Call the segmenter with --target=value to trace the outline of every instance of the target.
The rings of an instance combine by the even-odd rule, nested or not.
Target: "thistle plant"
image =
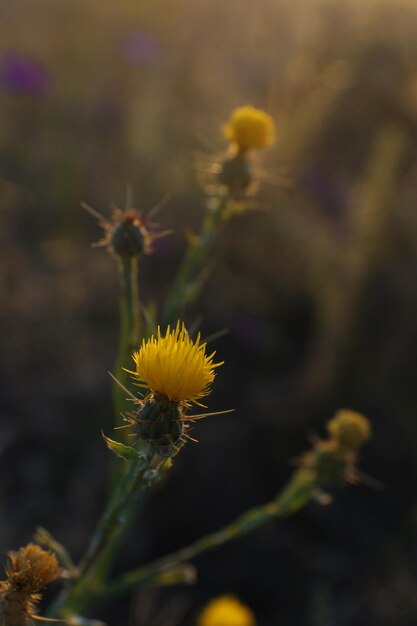
[[[234,202],[244,202],[255,179],[252,157],[253,151],[271,144],[274,136],[274,123],[268,114],[247,105],[235,110],[223,132],[231,145],[216,171],[215,191],[208,193],[206,211],[200,233],[189,246],[162,313],[163,322],[154,334],[148,333],[143,323],[138,284],[138,272],[141,255],[151,253],[153,240],[168,233],[156,230],[134,208],[116,209],[110,221],[85,204],[86,209],[98,218],[106,234],[98,245],[106,247],[116,259],[120,270],[121,294],[121,325],[119,349],[114,376],[114,408],[119,436],[116,440],[103,433],[105,444],[123,463],[117,467],[106,506],[80,562],[74,565],[67,551],[45,531],[37,532],[37,540],[54,551],[55,555],[31,544],[11,555],[5,581],[0,583],[0,626],[25,626],[38,617],[35,613],[39,590],[65,573],[65,569],[59,566],[56,556],[66,563],[66,585],[51,607],[47,621],[57,621],[68,625],[99,624],[79,615],[87,615],[93,603],[105,602],[143,584],[158,585],[189,583],[195,580],[193,560],[202,554],[260,529],[268,523],[293,515],[315,499],[322,503],[330,500],[323,491],[329,486],[358,482],[364,478],[357,468],[359,448],[370,438],[371,428],[366,417],[347,409],[340,411],[327,424],[329,439],[313,438],[311,449],[296,459],[297,466],[287,484],[267,503],[250,509],[222,528],[160,559],[112,577],[112,563],[142,494],[156,483],[170,468],[176,456],[188,441],[195,441],[190,433],[193,423],[210,415],[218,415],[228,411],[209,412],[202,403],[210,394],[217,370],[223,363],[201,338],[200,332],[194,340],[179,315],[193,300],[204,282],[206,265],[216,236],[222,225],[233,213]],[[231,596],[224,596],[211,602],[200,614],[197,626],[255,626],[255,619],[250,609]],[[135,369],[128,369],[132,359]]]
[[[114,550],[122,536],[129,518],[129,513],[138,493],[151,486],[170,465],[166,459],[175,455],[186,440],[191,438],[187,432],[191,421],[204,417],[206,413],[193,416],[186,414],[191,404],[208,395],[215,376],[215,369],[223,363],[213,363],[215,353],[206,356],[206,343],[201,343],[199,335],[195,343],[191,340],[185,326],[178,323],[174,331],[168,328],[163,337],[159,329],[157,337],[144,340],[138,352],[133,355],[137,370],[130,373],[140,386],[148,389],[149,393],[143,398],[131,397],[138,409],[126,416],[126,426],[132,429],[137,438],[136,447],[117,442],[107,437],[103,437],[109,448],[118,456],[123,458],[127,463],[126,471],[116,486],[79,567],[80,575],[73,587],[63,594],[54,608],[67,613],[88,607],[90,602],[101,588],[106,589],[105,579]]]
[[[330,433],[330,438],[322,440],[315,436],[311,449],[295,460],[297,467],[287,483],[274,499],[264,504],[248,510],[220,530],[202,537],[192,544],[150,564],[130,571],[110,582],[106,588],[105,594],[107,599],[121,595],[140,584],[151,584],[158,585],[158,581],[168,572],[177,570],[181,564],[186,564],[191,560],[206,552],[217,548],[229,542],[254,532],[275,520],[285,519],[303,509],[312,499],[321,504],[330,504],[331,498],[325,490],[331,487],[340,487],[346,484],[368,483],[372,486],[376,486],[377,482],[369,478],[358,470],[357,466],[360,443],[356,439],[354,448],[346,445],[346,440]],[[345,425],[352,425],[356,429],[358,413],[348,410],[343,410],[347,419]],[[366,427],[367,436],[362,437],[361,444],[365,444],[371,428],[367,417],[361,416],[362,425]],[[329,431],[333,431],[334,419],[338,420],[340,414],[328,422],[327,427]],[[353,416],[353,420],[348,419]]]
[[[149,394],[142,400],[135,400],[140,406],[138,413],[130,418],[130,423],[136,426],[139,439],[149,442],[161,456],[170,456],[191,437],[188,433],[190,422],[210,414],[191,415],[187,413],[193,403],[198,404],[201,399],[208,395],[215,376],[215,369],[224,363],[213,363],[215,352],[206,356],[206,344],[201,342],[200,333],[193,343],[184,325],[179,322],[174,330],[168,326],[165,336],[162,336],[159,327],[157,337],[152,336],[148,341],[144,339],[140,350],[132,355],[137,371],[131,372],[139,387],[149,388]]]
[[[149,340],[144,339],[138,352],[132,354],[137,370],[129,372],[138,387],[148,390],[147,396],[130,398],[139,409],[126,415],[127,428],[132,428],[137,437],[138,444],[145,441],[151,451],[162,457],[169,457],[175,455],[186,441],[192,439],[188,433],[190,423],[197,419],[218,413],[204,413],[196,415],[187,414],[193,403],[200,405],[199,400],[209,395],[215,376],[215,369],[224,363],[213,363],[215,352],[206,355],[206,344],[201,342],[200,333],[194,343],[191,339],[185,325],[178,322],[175,329],[168,327],[163,337],[159,327],[157,337],[152,335]],[[106,441],[109,447],[123,456],[123,450],[127,458],[135,454],[134,448],[120,445],[106,437]]]
[[[224,224],[236,213],[241,212],[247,205],[248,200],[257,188],[257,178],[253,163],[253,153],[257,150],[273,144],[275,133],[275,125],[272,118],[264,111],[251,106],[243,106],[234,110],[223,130],[225,139],[230,142],[225,155],[218,160],[212,163],[209,169],[210,179],[205,185],[206,199],[206,208],[199,233],[188,238],[188,247],[163,308],[162,319],[166,324],[175,322],[189,305],[193,303],[199,294],[210,272],[210,254],[215,241]]]
[[[299,466],[312,470],[316,475],[317,493],[321,499],[323,495],[321,489],[331,486],[340,486],[346,483],[356,484],[362,481],[377,486],[378,482],[359,472],[357,466],[359,449],[368,441],[371,435],[371,425],[368,419],[361,414],[349,409],[341,409],[326,423],[329,438],[324,440],[314,437],[312,449],[300,457]],[[329,496],[324,494],[324,501],[328,501]]]
[[[152,253],[154,241],[169,234],[169,231],[156,230],[154,224],[137,210],[130,207],[131,201],[131,191],[128,187],[127,207],[125,211],[115,206],[111,219],[106,218],[97,211],[85,203],[81,205],[97,219],[105,234],[94,246],[103,247],[115,258],[119,271],[121,291],[120,298],[120,330],[119,345],[115,368],[116,379],[113,386],[113,397],[116,425],[120,425],[123,414],[127,409],[126,396],[123,390],[123,383],[128,381],[124,367],[139,342],[141,335],[141,322],[138,275],[140,258],[144,254],[148,255]]]

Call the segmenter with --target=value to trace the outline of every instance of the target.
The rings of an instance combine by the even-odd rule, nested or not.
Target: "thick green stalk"
[[[124,386],[128,386],[129,376],[123,368],[129,367],[131,363],[131,356],[134,350],[139,348],[140,330],[140,314],[138,280],[138,257],[118,257],[121,289],[120,304],[120,332],[118,352],[115,367],[115,377]],[[132,406],[127,399],[125,390],[117,382],[113,381],[113,398],[116,426],[122,425],[123,416]]]
[[[123,425],[123,418],[133,407],[125,388],[129,388],[129,375],[124,368],[130,367],[132,354],[139,347],[140,335],[140,310],[138,276],[138,256],[115,256],[119,266],[120,286],[120,331],[118,351],[115,366],[115,377],[117,381],[113,379],[112,394],[116,427]],[[107,543],[105,551],[100,559],[96,559],[94,565],[94,575],[96,584],[101,584],[106,578],[123,535],[130,522],[136,515],[143,491],[130,502],[124,514],[123,524]],[[109,507],[122,488],[128,484],[133,471],[119,458],[115,456],[112,458],[111,475],[111,487],[115,491],[110,496]],[[119,438],[128,443],[127,431],[122,428],[119,432]]]
[[[226,197],[218,196],[209,200],[199,235],[194,240],[190,242],[184,258],[167,299],[164,309],[162,319],[163,325],[176,322],[186,307],[194,301],[203,286],[207,273],[204,268],[207,257],[214,239],[223,220],[228,201]]]
[[[154,465],[154,454],[150,452],[149,457],[130,462],[128,470],[120,480],[111,498],[105,511],[98,524],[83,558],[80,564],[80,575],[72,587],[64,589],[52,608],[51,615],[64,615],[87,612],[89,605],[93,602],[97,592],[104,585],[102,576],[98,575],[97,568],[107,561],[113,554],[112,548],[122,535],[130,515],[131,508],[137,494],[146,483],[146,474]]]
[[[309,470],[301,469],[295,472],[289,482],[276,498],[267,504],[250,509],[224,528],[212,534],[207,535],[188,546],[148,565],[129,572],[105,586],[101,595],[103,600],[125,593],[137,585],[145,583],[157,583],[158,578],[163,574],[201,554],[257,530],[274,519],[282,519],[295,513],[306,505],[313,496],[315,483],[315,474]]]

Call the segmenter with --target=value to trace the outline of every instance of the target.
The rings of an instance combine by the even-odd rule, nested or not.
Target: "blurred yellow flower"
[[[197,626],[256,626],[255,617],[250,608],[240,602],[238,599],[231,595],[225,595],[216,598],[207,604],[200,614],[197,622]]]
[[[351,450],[355,450],[371,438],[371,425],[368,419],[361,414],[349,409],[340,409],[335,415],[327,424],[327,428],[330,435],[340,445]]]
[[[132,373],[138,380],[141,386],[148,387],[153,393],[167,397],[170,401],[179,402],[196,402],[210,393],[210,387],[215,377],[215,369],[223,363],[213,363],[215,352],[209,355],[206,354],[206,343],[201,343],[200,333],[195,342],[192,341],[184,325],[177,322],[175,330],[168,327],[163,337],[158,326],[157,337],[153,336],[149,340],[144,340],[138,352],[134,353],[133,358],[136,365],[136,372]]]
[[[249,105],[246,105],[235,109],[232,113],[228,123],[224,128],[224,137],[237,146],[240,151],[245,151],[252,148],[260,148],[272,144],[274,140],[275,130],[275,125],[271,116],[264,111]]]

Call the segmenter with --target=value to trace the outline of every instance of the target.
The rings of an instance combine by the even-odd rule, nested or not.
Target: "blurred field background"
[[[0,553],[28,541],[37,525],[46,527],[79,557],[105,499],[109,457],[100,436],[100,428],[111,434],[112,418],[109,376],[117,350],[117,271],[112,257],[89,246],[101,237],[96,221],[78,207],[82,199],[109,216],[112,202],[124,207],[127,183],[133,184],[135,207],[147,211],[169,192],[173,197],[157,218],[164,228],[174,228],[173,236],[160,241],[153,256],[145,258],[140,270],[141,292],[154,310],[164,297],[184,247],[184,230],[197,228],[203,213],[203,192],[198,183],[201,153],[217,154],[224,146],[220,129],[233,107],[249,103],[266,109],[277,122],[277,144],[260,158],[265,173],[258,198],[259,210],[234,218],[217,243],[215,271],[187,321],[200,317],[205,335],[227,327],[230,333],[214,345],[225,362],[209,404],[214,411],[235,406],[235,413],[202,421],[195,432],[201,443],[186,446],[168,480],[154,494],[119,558],[119,571],[164,554],[227,522],[245,508],[272,498],[289,476],[291,459],[308,446],[308,432],[318,432],[335,409],[345,406],[364,412],[373,421],[374,437],[363,453],[362,469],[385,483],[382,491],[360,486],[335,493],[333,506],[310,505],[300,515],[198,560],[199,581],[196,586],[138,593],[98,612],[111,626],[192,626],[198,609],[214,595],[232,591],[253,608],[261,626],[409,626],[417,624],[417,150],[417,2],[315,0],[201,1],[19,0],[0,3],[0,181],[1,294]]]

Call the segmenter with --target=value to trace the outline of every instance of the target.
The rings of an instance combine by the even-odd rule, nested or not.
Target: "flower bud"
[[[178,402],[170,401],[165,396],[151,396],[142,406],[139,410],[136,417],[137,425],[137,431],[140,438],[156,446],[158,453],[162,456],[169,456],[173,454],[181,444],[181,439],[184,433],[184,425],[181,419],[181,409]]]
[[[225,186],[232,195],[244,193],[250,185],[252,181],[252,166],[250,162],[243,153],[237,152],[235,155],[226,157],[221,164],[221,168],[218,174],[218,179],[221,184]]]
[[[138,217],[137,213],[133,211],[126,211],[114,225],[110,238],[110,245],[115,254],[123,258],[130,258],[138,256],[144,252],[147,246],[146,233],[142,224]]]
[[[317,478],[317,482],[322,485],[342,485],[346,482],[347,470],[351,466],[354,459],[348,458],[345,452],[341,451],[336,441],[331,440],[325,441],[318,441],[311,453],[312,457],[312,466],[315,471]]]

